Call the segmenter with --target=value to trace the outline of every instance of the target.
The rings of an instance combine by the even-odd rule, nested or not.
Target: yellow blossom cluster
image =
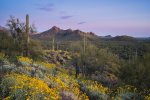
[[[53,82],[55,85],[54,89],[55,87],[58,91],[62,92],[60,91],[70,91],[71,93],[75,93],[73,94],[78,97],[78,100],[89,100],[88,96],[80,90],[80,86],[77,81],[77,79],[76,81],[73,77],[69,76],[66,74],[59,73],[56,77],[55,77],[48,75],[47,75],[52,82],[53,80]]]
[[[64,74],[59,73],[58,76],[61,80],[62,81],[69,87],[68,90],[69,91],[73,92],[78,98],[80,100],[88,100],[89,99],[87,95],[80,90],[80,86],[77,81],[77,80],[73,78],[75,77],[68,76],[68,75],[64,73]]]
[[[32,59],[31,59],[27,57],[19,56],[18,59],[19,62],[24,63],[32,64]]]
[[[104,94],[105,94],[110,90],[107,88],[102,86],[102,84],[99,84],[97,81],[85,80],[83,81],[82,81],[87,87],[90,91],[97,92]]]
[[[56,66],[56,65],[51,63],[45,62],[35,62],[38,64],[49,69],[55,68]]]
[[[36,78],[30,77],[26,75],[14,74],[9,74],[11,75],[7,75],[6,78],[14,78],[17,84],[16,84],[11,87],[10,86],[11,91],[15,91],[19,89],[25,91],[26,99],[28,100],[32,100],[30,99],[36,100],[39,95],[39,94],[45,98],[42,99],[47,100],[58,100],[60,98],[58,92],[57,93],[56,89],[52,88],[49,88],[47,84],[43,81]]]

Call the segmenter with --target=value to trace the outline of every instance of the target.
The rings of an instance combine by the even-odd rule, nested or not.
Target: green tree
[[[35,33],[36,31],[35,26],[34,28],[32,24],[30,27],[29,22],[29,16],[27,15],[26,21],[26,25],[24,22],[20,22],[19,19],[12,16],[9,17],[11,18],[7,21],[7,25],[10,31],[12,38],[13,38],[14,46],[16,49],[16,50],[19,54],[16,55],[26,55],[27,57],[28,53],[27,55],[28,51],[29,38],[29,34]]]
[[[129,63],[126,64],[120,68],[120,73],[119,75],[122,80],[127,84],[130,84],[142,89],[146,88],[150,88],[150,83],[149,85],[150,79],[150,61],[149,63],[150,59],[150,53],[145,54],[144,56],[133,61],[131,61],[133,62],[129,64]]]
[[[15,49],[14,46],[13,39],[10,35],[9,37],[9,33],[5,31],[0,31],[0,52],[6,53],[4,54],[7,55],[11,55],[11,51],[12,53]]]

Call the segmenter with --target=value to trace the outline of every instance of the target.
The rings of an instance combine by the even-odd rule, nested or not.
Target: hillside
[[[134,86],[126,85],[115,88],[112,91],[109,87],[104,87],[101,83],[83,78],[81,75],[77,78],[74,77],[74,68],[72,67],[70,71],[70,68],[60,67],[52,63],[49,63],[45,61],[41,62],[42,61],[35,61],[30,58],[26,57],[18,56],[16,60],[18,61],[16,62],[11,63],[7,58],[6,59],[2,53],[0,55],[1,66],[0,69],[0,99],[7,100],[22,100],[26,98],[26,100],[33,100],[31,99],[38,100],[106,100],[117,99],[121,98],[126,100],[127,98],[131,99],[134,97],[135,99],[139,99],[139,94],[137,90]]]
[[[112,52],[116,54],[120,57],[127,60],[129,59],[129,56],[134,56],[136,51],[138,56],[143,56],[148,50],[149,52],[149,48],[148,48],[150,44],[149,43],[150,39],[148,38],[137,38],[129,36],[120,36],[112,37],[111,35],[105,36],[98,36],[95,34],[91,32],[89,32],[89,33],[78,30],[74,30],[70,29],[64,30],[55,26],[50,29],[41,33],[32,35],[30,36],[33,41],[35,40],[38,41],[38,45],[40,45],[45,49],[52,49],[52,47],[54,44],[54,48],[58,50],[66,50],[73,51],[71,50],[77,51],[81,51],[79,50],[83,47],[83,43],[84,37],[85,35],[85,40],[87,44],[92,44],[99,48],[106,48],[110,50]],[[7,28],[2,27],[0,29],[0,36],[1,40],[0,48],[4,50],[8,47],[6,46],[9,45],[13,43],[12,40],[10,32],[6,29]],[[7,44],[6,40],[7,41],[11,41]],[[9,40],[5,38],[10,38]],[[54,43],[53,43],[53,39],[54,39]],[[4,44],[6,45],[3,45]],[[13,49],[13,46],[12,47]]]
[[[136,38],[129,36],[124,35],[122,36],[117,36],[110,39],[110,40],[115,41],[131,41],[132,42],[138,40]]]
[[[64,30],[59,28],[55,26],[50,29],[39,34],[36,34],[32,36],[33,39],[41,42],[44,48],[48,49],[52,49],[53,42],[52,41],[54,36],[54,43],[55,49],[57,49],[61,48],[61,50],[67,50],[71,51],[74,49],[78,51],[83,47],[83,43],[84,37],[85,35],[86,40],[85,40],[87,44],[92,44],[99,48],[106,48],[110,50],[112,52],[116,54],[121,58],[128,60],[129,58],[129,56],[134,56],[136,51],[138,56],[143,56],[143,54],[149,50],[148,46],[146,45],[149,45],[149,40],[148,38],[142,39],[137,38],[125,35],[121,36],[117,36],[113,37],[111,35],[103,36],[99,36],[91,32],[88,33],[80,31],[81,30],[74,30],[70,29]]]
[[[74,30],[70,29],[64,30],[59,28],[55,26],[52,27],[52,28],[48,30],[38,34],[31,36],[34,38],[32,39],[44,40],[48,40],[50,41],[54,36],[56,40],[59,41],[81,41],[83,38],[85,34],[86,38],[90,39],[88,40],[93,40],[98,38],[98,36],[91,32],[88,33],[80,31],[81,30]]]
[[[149,67],[149,58],[150,44],[144,41],[134,41],[133,43],[134,38],[126,36],[114,37],[109,36],[103,37],[98,36],[93,33],[89,33],[83,32],[79,30],[64,30],[55,26],[50,29],[40,34],[32,35],[30,36],[29,51],[29,56],[26,55],[26,38],[21,37],[23,33],[19,33],[18,38],[12,36],[2,29],[0,36],[0,99],[9,100],[20,100],[24,99],[31,100],[106,100],[121,99],[125,100],[127,99],[131,100],[134,98],[137,100],[139,100],[150,97],[149,94],[149,77],[144,76],[150,76]],[[52,40],[55,35],[55,40],[53,44],[52,43]],[[56,48],[53,49],[51,48],[52,44]]]
[[[0,20],[0,100],[150,100],[150,0],[74,0],[1,0],[0,5],[0,13],[1,11]]]
[[[4,27],[0,26],[0,34],[6,33],[5,34],[10,36],[11,34],[9,30],[10,29],[8,29]]]

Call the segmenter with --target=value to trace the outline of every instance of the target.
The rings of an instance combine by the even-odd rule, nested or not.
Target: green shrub
[[[107,88],[103,87],[102,85],[97,83],[98,82],[90,81],[86,81],[84,82],[79,82],[80,86],[80,89],[85,93],[86,93],[90,100],[108,100],[109,97],[106,92],[108,91]],[[96,87],[93,87],[94,86]]]
[[[1,83],[0,86],[0,90],[2,91],[0,91],[2,94],[2,98],[6,97],[6,96],[10,95],[10,87],[15,86],[13,85],[17,84],[16,80],[14,78],[10,77],[6,78],[3,78]]]

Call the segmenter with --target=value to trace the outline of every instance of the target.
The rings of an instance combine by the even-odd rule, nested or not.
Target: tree
[[[52,40],[52,49],[54,52],[55,48],[55,35],[54,33]]]
[[[0,31],[0,52],[2,52],[6,55],[8,56],[11,55],[11,52],[14,51],[15,48],[14,47],[13,39],[9,34],[8,32],[4,31]]]
[[[26,19],[26,25],[24,22],[20,22],[19,19],[12,16],[9,17],[11,18],[7,21],[7,25],[10,31],[12,38],[13,36],[14,45],[16,49],[17,52],[19,52],[19,55],[23,55],[28,56],[29,51],[28,50],[29,38],[29,34],[31,34],[37,31],[36,30],[36,29],[34,25],[31,25],[30,27],[29,22],[29,17],[27,14]]]
[[[11,18],[7,21],[7,25],[13,38],[15,48],[18,48],[18,50],[16,51],[20,52],[20,56],[22,54],[22,50],[23,48],[21,46],[23,42],[23,39],[24,35],[23,37],[24,27],[24,23],[22,23],[19,21],[20,20],[12,16],[9,17]]]
[[[149,85],[150,79],[150,61],[149,63],[150,59],[150,53],[145,54],[144,56],[137,59],[136,59],[130,63],[123,64],[125,65],[121,67],[119,73],[120,71],[119,77],[127,84],[133,85],[139,88],[144,89],[150,88],[150,83]]]

